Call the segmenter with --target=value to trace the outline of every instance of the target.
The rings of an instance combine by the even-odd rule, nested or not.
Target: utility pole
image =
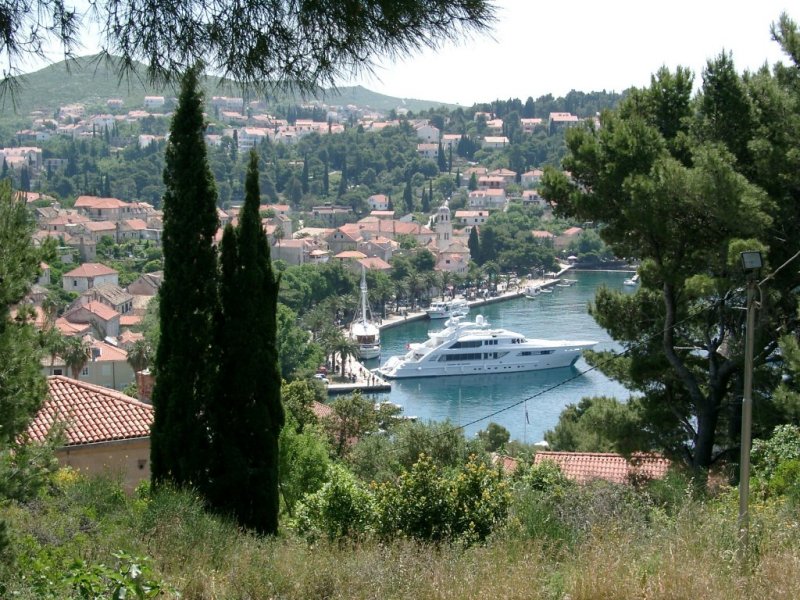
[[[744,363],[744,375],[740,461],[739,500],[739,516],[738,520],[739,540],[739,551],[742,558],[746,555],[749,539],[749,503],[750,455],[752,423],[752,397],[753,363],[755,316],[755,291],[758,272],[762,265],[760,252],[742,252],[741,256],[743,269],[747,277],[745,350]]]

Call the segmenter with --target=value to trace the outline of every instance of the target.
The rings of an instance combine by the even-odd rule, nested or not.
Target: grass
[[[686,497],[674,511],[663,510],[652,498],[607,486],[577,490],[555,510],[530,511],[530,506],[546,502],[544,496],[517,495],[507,526],[495,532],[486,544],[472,546],[423,544],[402,539],[386,542],[375,540],[307,544],[286,527],[276,539],[258,538],[204,512],[198,499],[190,494],[166,491],[148,498],[125,497],[113,481],[70,479],[30,504],[5,506],[3,516],[11,528],[14,561],[3,570],[4,598],[80,598],[74,586],[63,579],[77,559],[118,569],[113,553],[123,550],[133,556],[148,557],[152,578],[164,583],[163,596],[190,599],[335,598],[509,598],[576,600],[603,598],[710,598],[800,598],[800,529],[797,508],[779,502],[754,506],[751,552],[746,562],[736,556],[736,504],[733,496],[702,500]],[[559,527],[531,526],[530,519],[559,521]]]

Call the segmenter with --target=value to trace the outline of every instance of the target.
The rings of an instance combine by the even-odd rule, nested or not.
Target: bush
[[[348,470],[341,466],[332,464],[328,473],[328,481],[315,493],[305,496],[297,506],[293,527],[310,541],[325,536],[330,540],[346,537],[358,537],[372,531],[375,521],[374,497]]]
[[[505,521],[511,498],[501,472],[497,470],[492,470],[472,456],[463,468],[450,474],[441,471],[430,458],[423,454],[411,470],[402,474],[397,484],[385,483],[377,487],[376,500],[379,532],[386,537],[401,535],[427,541],[459,540],[468,544],[477,541],[483,541],[497,526]]]

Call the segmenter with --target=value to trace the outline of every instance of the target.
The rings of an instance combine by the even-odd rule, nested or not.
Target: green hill
[[[141,108],[145,95],[178,95],[172,88],[165,89],[147,85],[143,78],[133,76],[120,79],[112,64],[95,56],[82,58],[67,62],[62,61],[21,77],[19,88],[12,99],[7,93],[3,99],[0,115],[4,118],[23,117],[36,109],[50,114],[60,106],[72,103],[83,103],[89,108],[104,109],[109,98],[121,98],[128,110]],[[326,90],[315,98],[331,105],[344,105],[351,104],[384,112],[403,106],[414,112],[438,106],[456,107],[448,104],[430,100],[402,99],[379,94],[360,86]],[[240,87],[215,77],[209,77],[206,87],[207,95],[243,95]],[[280,104],[297,103],[314,99],[310,98],[303,99],[290,93],[269,94],[270,103]],[[259,97],[253,93],[249,93],[250,98]]]

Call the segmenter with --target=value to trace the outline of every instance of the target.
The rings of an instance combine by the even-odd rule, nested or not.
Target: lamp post
[[[758,272],[762,266],[761,253],[757,251],[741,252],[742,267],[747,277],[746,324],[744,367],[744,375],[740,462],[739,505],[739,517],[738,522],[739,532],[740,554],[744,556],[748,545],[749,531],[749,514],[748,510],[749,490],[751,433],[752,427],[752,398],[753,358],[755,315],[755,291]]]

